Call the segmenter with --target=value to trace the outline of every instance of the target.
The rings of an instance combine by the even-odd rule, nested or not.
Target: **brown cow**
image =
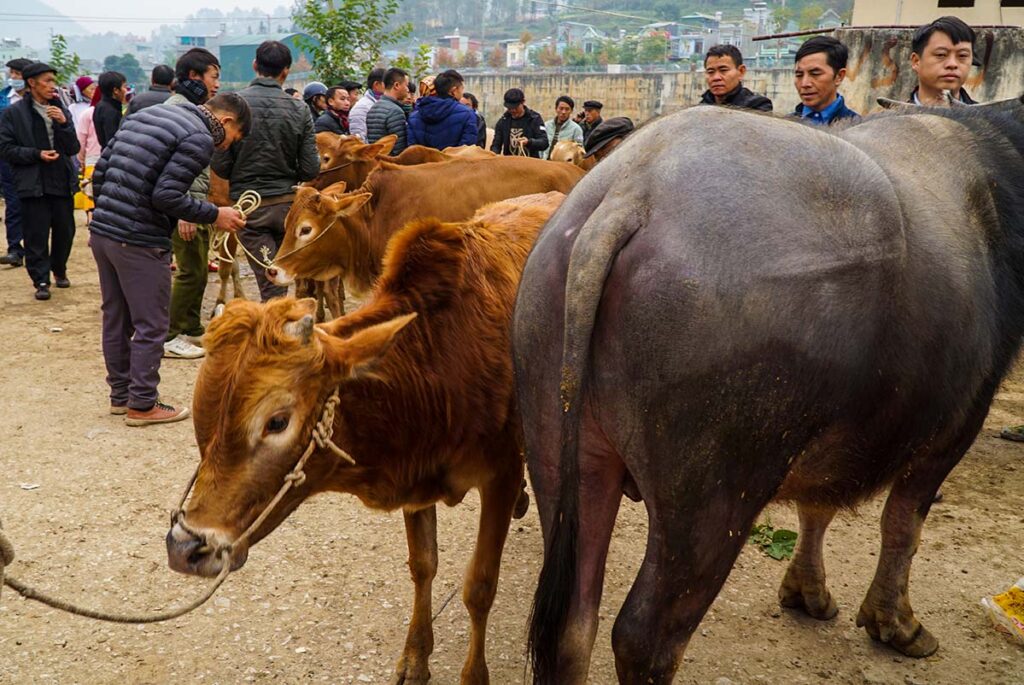
[[[449,147],[444,149],[442,153],[450,157],[466,159],[486,159],[498,156],[489,150],[486,150],[475,145],[465,145],[463,146]]]
[[[447,161],[454,158],[432,148],[416,145],[408,147],[395,157],[387,156],[397,141],[397,136],[392,134],[384,137],[372,144],[364,144],[356,138],[341,136],[327,132],[317,133],[317,145],[321,160],[321,171],[317,178],[304,185],[320,190],[340,182],[345,182],[349,188],[358,188],[365,182],[369,174],[378,167],[381,161],[385,161],[401,165],[411,165]]]
[[[321,447],[304,466],[306,478],[291,489],[250,541],[254,543],[267,535],[308,496],[325,491],[352,493],[369,507],[389,511],[403,509],[415,597],[405,648],[398,662],[395,683],[426,683],[433,643],[430,588],[437,568],[436,502],[455,505],[474,487],[480,491],[481,510],[477,545],[464,582],[463,598],[472,622],[469,653],[462,673],[462,683],[486,683],[485,627],[496,590],[500,560],[511,516],[523,516],[528,500],[521,489],[523,470],[520,433],[514,413],[510,323],[521,270],[538,231],[565,196],[551,193],[491,204],[460,225],[431,219],[413,221],[390,241],[382,275],[370,300],[357,311],[320,327],[312,325],[312,302],[281,298],[264,305],[233,301],[207,331],[207,355],[197,379],[193,416],[202,461],[187,512],[167,534],[168,564],[177,571],[207,576],[221,572],[220,546],[234,544],[230,563],[237,569],[247,560],[249,543],[237,538],[257,518],[299,459],[320,416],[323,400],[335,390],[341,395],[334,419],[334,442],[352,458],[354,464]]]
[[[212,316],[219,316],[228,300],[229,283],[233,288],[234,298],[247,299],[241,282],[240,271],[236,255],[238,247],[238,239],[234,233],[227,233],[223,239],[218,237],[223,233],[211,228],[211,256],[217,262],[220,285]],[[210,170],[210,184],[208,194],[209,201],[218,206],[231,206],[228,181]]]
[[[583,146],[572,140],[563,140],[555,144],[548,158],[551,161],[557,161],[570,163],[575,165],[586,171],[590,170],[595,166],[596,162],[593,156],[589,157],[585,157],[585,150]]]
[[[342,194],[329,188],[321,192],[308,188],[300,188],[286,220],[285,236],[277,257],[267,274],[275,283],[286,285],[296,278],[324,279],[342,275],[349,290],[358,293],[367,291],[380,272],[384,249],[392,235],[409,221],[422,216],[435,217],[443,221],[464,221],[485,204],[525,194],[554,191],[568,193],[584,174],[578,167],[527,158],[495,157],[487,160],[461,160],[405,167],[383,163],[358,191]]]

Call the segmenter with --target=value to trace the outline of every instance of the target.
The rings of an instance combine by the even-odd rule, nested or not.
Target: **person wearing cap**
[[[583,106],[584,110],[575,117],[575,121],[580,124],[584,135],[584,142],[589,139],[590,134],[603,122],[601,115],[603,104],[595,100],[589,100],[584,102]]]
[[[20,201],[12,168],[6,161],[0,158],[0,182],[5,203],[4,221],[6,230],[7,252],[0,256],[0,264],[16,267],[22,266],[24,258],[23,233]],[[21,100],[26,87],[21,70],[31,64],[31,60],[16,57],[6,63],[9,74],[6,84],[0,91],[0,116],[9,107]]]
[[[704,57],[705,76],[708,88],[703,94],[699,104],[715,104],[739,108],[744,108],[768,112],[773,110],[772,100],[754,92],[743,86],[742,80],[746,73],[746,67],[743,62],[743,56],[739,49],[732,45],[722,44],[710,48]]]
[[[568,95],[563,95],[556,99],[555,108],[555,115],[552,120],[545,122],[545,126],[549,140],[549,145],[543,156],[548,158],[555,145],[560,141],[571,140],[582,146],[584,142],[583,131],[579,124],[571,119],[576,102]]]
[[[314,123],[327,109],[327,95],[328,89],[323,83],[315,81],[308,84],[303,91],[303,100],[309,108]]]
[[[974,53],[975,31],[956,16],[944,16],[916,30],[912,39],[911,67],[918,77],[918,84],[910,95],[909,102],[920,105],[937,106],[949,106],[945,93],[965,104],[971,105],[976,104],[963,86],[972,65],[978,63]]]
[[[524,94],[521,89],[513,88],[506,91],[504,98],[505,113],[495,125],[494,137],[491,146],[491,152],[502,155],[540,157],[547,149],[549,142],[546,129],[540,114],[526,107]]]
[[[154,67],[151,73],[151,81],[149,90],[138,94],[131,99],[128,108],[128,114],[132,114],[147,107],[165,103],[171,96],[171,86],[174,80],[175,72],[169,65],[161,64]]]
[[[90,107],[93,94],[97,88],[96,82],[90,76],[84,75],[75,80],[75,94],[74,101],[68,108],[72,115],[73,122],[77,130],[82,113]]]
[[[342,85],[333,86],[327,90],[327,108],[315,122],[315,133],[328,132],[343,135],[349,135],[349,116],[350,104],[348,90]]]
[[[849,52],[847,47],[836,39],[829,36],[816,36],[803,43],[796,53],[794,71],[795,85],[802,103],[797,105],[793,115],[811,124],[828,126],[837,121],[859,118],[859,114],[845,105],[844,98],[837,91],[845,78]]]
[[[608,156],[635,128],[632,120],[626,117],[614,117],[602,122],[593,130],[585,145],[585,158],[593,157],[596,163]]]
[[[28,89],[22,100],[15,105],[5,109],[0,120],[0,158],[11,165],[22,212],[26,268],[36,290],[36,300],[50,300],[51,272],[59,289],[71,286],[67,276],[67,264],[75,232],[73,196],[79,186],[73,160],[80,148],[70,114],[57,96],[56,70],[44,63],[36,62],[25,67],[22,73]]]

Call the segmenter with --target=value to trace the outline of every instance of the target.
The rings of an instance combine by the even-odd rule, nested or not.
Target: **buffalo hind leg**
[[[523,470],[516,447],[512,457],[505,460],[512,467],[507,472],[495,474],[487,484],[480,488],[481,510],[477,541],[464,583],[463,600],[471,619],[471,630],[469,651],[461,675],[461,684],[483,685],[490,682],[485,653],[485,642],[487,622],[497,589],[501,558],[514,507],[520,492]]]
[[[917,453],[894,483],[886,502],[882,517],[882,546],[876,573],[856,619],[857,626],[864,627],[873,639],[886,643],[907,656],[927,657],[938,649],[938,640],[916,619],[909,600],[909,577],[912,560],[918,546],[922,528],[936,493],[946,477],[970,446],[982,425],[991,395],[985,401],[977,403],[973,416],[966,422],[957,439],[950,442],[947,450],[931,450]]]
[[[429,658],[433,650],[433,638],[431,602],[432,583],[437,569],[436,506],[432,506],[413,512],[404,512],[409,554],[409,568],[415,587],[414,606],[404,649],[392,681],[393,685],[423,685],[430,680]]]
[[[836,514],[835,508],[798,504],[800,531],[796,552],[788,568],[779,590],[779,602],[784,607],[801,609],[813,618],[824,620],[833,618],[839,612],[836,604],[827,588],[823,556],[823,539],[828,526]]]

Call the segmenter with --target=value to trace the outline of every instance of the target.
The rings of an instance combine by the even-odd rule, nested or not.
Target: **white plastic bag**
[[[1009,590],[996,596],[982,598],[981,603],[998,631],[1005,633],[1016,639],[1020,644],[1024,645],[1024,578],[1020,578]]]

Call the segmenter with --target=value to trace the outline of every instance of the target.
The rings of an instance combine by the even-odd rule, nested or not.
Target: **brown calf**
[[[321,171],[317,178],[304,185],[320,190],[340,182],[345,182],[349,188],[358,188],[365,182],[369,174],[379,166],[381,161],[385,161],[405,166],[427,163],[447,161],[453,158],[432,148],[416,145],[408,147],[397,156],[387,156],[397,141],[397,136],[392,134],[384,137],[372,144],[364,144],[356,138],[341,136],[327,132],[317,133],[317,145],[321,160]]]
[[[392,235],[409,221],[422,216],[435,217],[443,221],[467,220],[479,208],[489,203],[526,194],[556,191],[567,194],[585,173],[574,166],[527,158],[495,157],[487,160],[453,160],[449,162],[408,166],[383,163],[356,192],[344,193],[342,184],[319,192],[311,188],[300,188],[287,218],[284,240],[268,276],[278,284],[286,285],[296,278],[324,279],[342,275],[348,290],[366,292],[380,272],[384,249]]]
[[[431,587],[437,565],[436,502],[457,505],[471,488],[480,490],[481,510],[477,544],[464,581],[463,597],[472,621],[469,651],[462,674],[462,683],[488,683],[484,646],[486,622],[495,595],[502,551],[511,516],[525,514],[520,433],[515,416],[509,327],[521,271],[539,229],[565,197],[557,192],[488,205],[465,223],[445,223],[432,219],[413,221],[390,241],[381,276],[369,301],[357,311],[327,324],[313,326],[311,300],[281,299],[262,305],[236,300],[210,327],[194,396],[194,425],[202,461],[186,514],[167,534],[169,565],[177,571],[207,576],[219,573],[224,558],[211,551],[234,542],[231,563],[236,569],[246,562],[249,543],[236,541],[272,498],[307,446],[325,398],[337,389],[341,399],[334,417],[334,441],[354,459],[354,465],[325,448],[313,453],[305,467],[306,479],[291,489],[251,540],[253,544],[267,535],[307,497],[327,490],[354,494],[370,508],[404,511],[415,599],[405,647],[398,662],[395,683],[425,683],[430,677],[428,662],[433,646]]]

